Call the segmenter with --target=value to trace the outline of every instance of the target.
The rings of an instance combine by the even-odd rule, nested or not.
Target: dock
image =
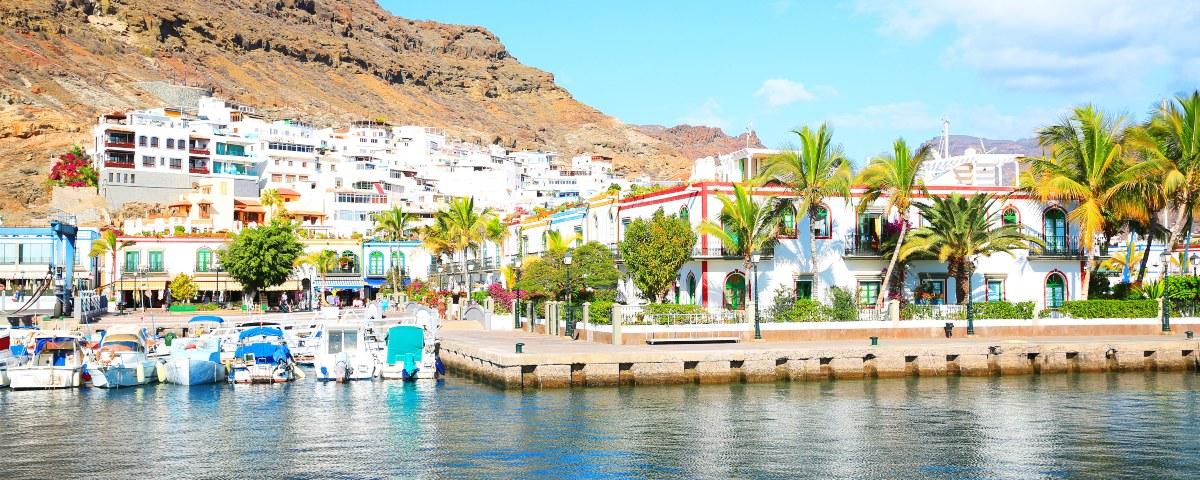
[[[909,377],[1022,375],[1082,372],[1181,371],[1200,371],[1200,339],[1186,339],[1183,335],[1083,336],[1008,338],[894,339],[873,346],[863,341],[758,342],[712,344],[610,345],[517,331],[444,330],[440,354],[449,371],[507,389],[553,388],[667,384],[805,381]]]

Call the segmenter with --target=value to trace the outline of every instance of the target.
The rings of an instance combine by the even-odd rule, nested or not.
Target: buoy
[[[303,380],[306,376],[306,375],[302,369],[297,367],[293,367],[292,371],[297,378]]]

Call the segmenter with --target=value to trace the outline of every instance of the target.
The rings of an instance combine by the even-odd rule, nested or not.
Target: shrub
[[[838,287],[834,287],[829,289],[831,301],[829,306],[825,308],[827,316],[832,320],[837,321],[854,321],[858,320],[859,309],[854,295],[845,289]]]
[[[813,322],[825,320],[828,308],[813,300],[807,299],[798,299],[789,305],[785,305],[781,308],[777,307],[772,312],[774,321],[781,322]]]
[[[1065,301],[1058,311],[1063,314],[1073,318],[1155,318],[1158,314],[1158,301],[1154,300],[1080,300],[1078,301]]]
[[[219,308],[217,304],[213,303],[202,303],[196,305],[196,311],[213,311]]]
[[[479,305],[484,305],[488,296],[488,292],[484,291],[473,291],[470,297],[473,302]]]
[[[591,292],[591,297],[593,302],[599,302],[603,301],[610,302],[615,302],[616,300],[617,291],[614,289],[598,289]]]
[[[992,301],[988,302],[981,302],[973,304],[974,317],[978,319],[1032,319],[1035,306],[1034,302],[1029,301],[1025,302],[1014,303],[1005,301]]]
[[[96,187],[98,178],[98,174],[91,164],[87,155],[79,145],[73,145],[67,153],[60,156],[52,167],[48,180],[51,185],[73,187]]]
[[[190,275],[180,273],[171,280],[169,287],[173,298],[184,303],[190,303],[197,295],[197,286]]]
[[[597,301],[591,303],[589,313],[590,317],[589,322],[593,324],[604,325],[610,325],[612,322],[612,313],[614,302],[610,301]]]
[[[663,324],[671,323],[672,319],[669,315],[693,314],[700,314],[705,312],[702,306],[687,304],[650,304],[646,305],[638,322],[644,322],[648,321],[647,316],[653,315],[657,316],[655,319],[656,323]]]

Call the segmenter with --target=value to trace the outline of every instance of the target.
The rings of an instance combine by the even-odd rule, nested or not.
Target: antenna
[[[941,144],[941,152],[943,158],[948,158],[950,154],[949,153],[949,133],[950,123],[948,119],[944,118],[942,119],[943,125]]]
[[[745,141],[745,147],[747,151],[750,149],[750,141],[751,135],[753,131],[753,121],[749,121],[747,127],[747,131]]]

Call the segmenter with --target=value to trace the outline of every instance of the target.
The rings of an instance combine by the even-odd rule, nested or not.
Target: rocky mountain
[[[127,109],[157,107],[169,102],[153,84],[190,85],[251,106],[272,117],[302,117],[322,127],[355,120],[384,118],[392,122],[435,126],[460,139],[509,147],[550,149],[567,154],[590,152],[612,156],[619,172],[657,177],[679,177],[687,173],[693,153],[713,152],[745,141],[705,127],[646,128],[630,126],[574,99],[569,92],[555,84],[552,74],[522,64],[485,28],[409,20],[392,15],[370,0],[6,0],[0,2],[0,172],[0,187],[11,194],[0,197],[0,210],[9,224],[35,220],[49,200],[45,180],[52,158],[72,143],[90,143],[89,128],[98,114]]]
[[[969,148],[973,149],[977,152],[983,152],[1005,154],[1019,154],[1032,157],[1043,155],[1042,148],[1034,138],[1030,138],[1015,140],[999,140],[989,139],[967,135],[950,135],[949,142],[949,151],[951,155],[960,155]],[[926,141],[924,144],[939,148],[941,136]]]
[[[636,125],[638,130],[659,140],[675,148],[686,158],[693,159],[729,153],[746,147],[755,148],[764,148],[756,133],[752,131],[735,136],[729,136],[720,128],[704,126],[694,126],[685,124],[672,127],[666,127],[658,125]]]

